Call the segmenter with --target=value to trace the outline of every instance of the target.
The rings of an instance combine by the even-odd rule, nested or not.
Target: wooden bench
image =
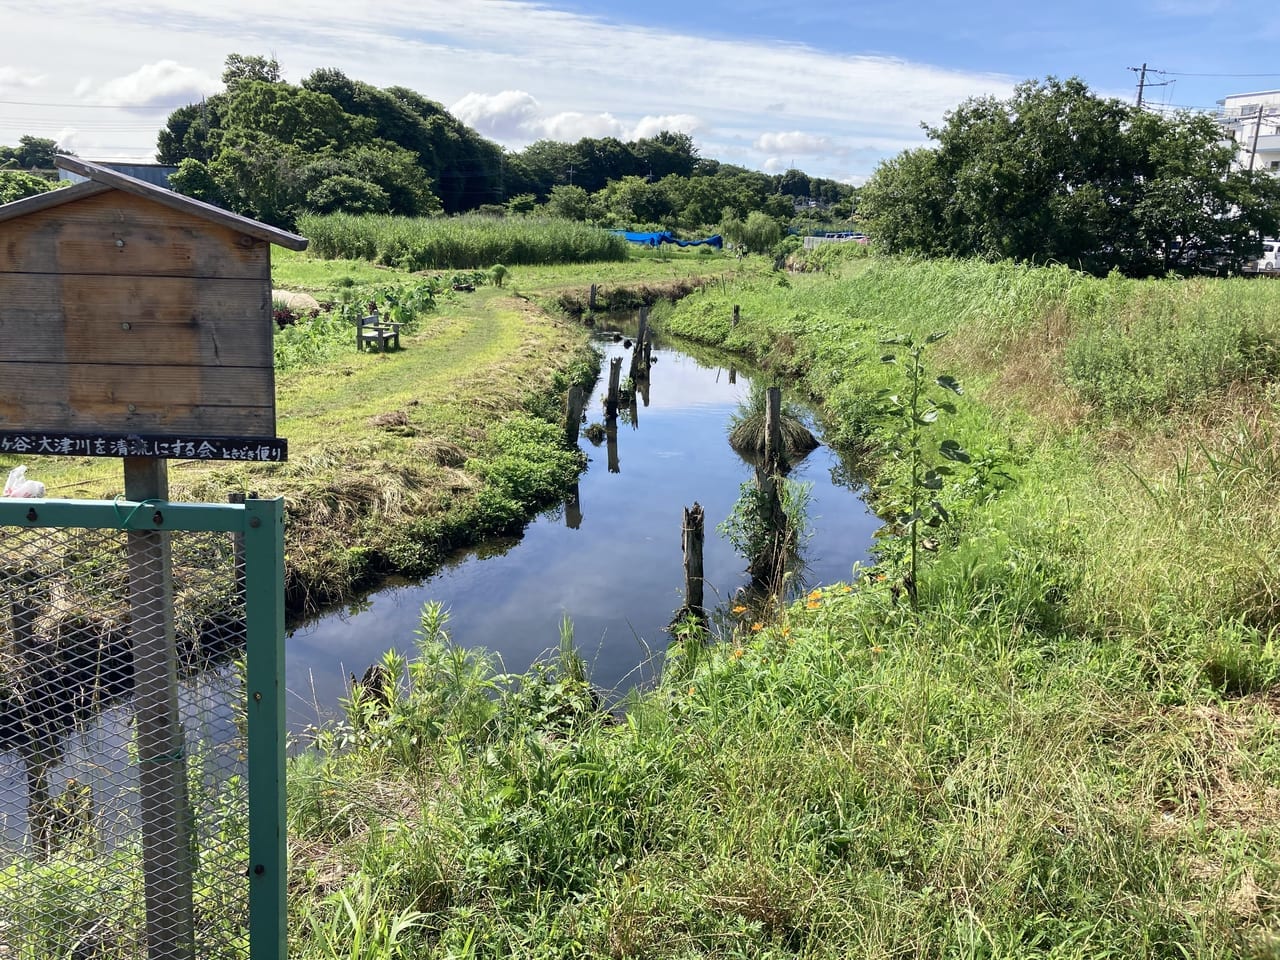
[[[356,340],[358,350],[373,349],[375,343],[379,353],[385,353],[389,344],[396,349],[400,349],[400,323],[382,321],[375,310],[372,315],[356,320],[357,333]]]

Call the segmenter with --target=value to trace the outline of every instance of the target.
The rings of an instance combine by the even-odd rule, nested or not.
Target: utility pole
[[[1152,69],[1151,70],[1145,62],[1139,67],[1128,67],[1128,69],[1139,74],[1138,89],[1136,105],[1139,110],[1143,107],[1145,91],[1147,87],[1154,86],[1170,86],[1175,81],[1165,81],[1157,83],[1148,83],[1146,77],[1149,72],[1163,74],[1164,71]]]
[[[1264,107],[1260,102],[1255,119],[1255,128],[1251,145],[1248,172],[1253,172]]]
[[[1146,75],[1147,71],[1147,64],[1145,61],[1140,68],[1130,67],[1128,69],[1139,73],[1139,80],[1136,107],[1141,109],[1143,102]]]

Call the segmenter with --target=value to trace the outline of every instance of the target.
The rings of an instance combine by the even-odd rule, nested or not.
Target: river
[[[618,425],[614,470],[607,444],[580,439],[590,461],[577,486],[577,497],[534,518],[522,536],[461,553],[425,582],[387,584],[348,610],[333,613],[293,629],[286,641],[286,681],[289,692],[289,726],[296,731],[333,717],[354,673],[357,677],[389,647],[411,654],[423,604],[437,600],[449,611],[449,632],[454,643],[490,650],[508,671],[521,672],[558,645],[562,619],[568,617],[595,686],[616,695],[657,677],[668,640],[665,628],[682,602],[681,509],[698,501],[706,511],[705,603],[725,614],[736,591],[747,585],[746,562],[715,527],[726,519],[753,469],[727,444],[729,421],[751,388],[751,376],[726,364],[698,358],[658,336],[646,404],[641,398],[634,417],[625,412]],[[811,535],[801,550],[803,567],[792,587],[850,579],[853,564],[867,559],[878,520],[863,502],[860,489],[835,451],[823,444],[794,467],[791,477],[810,486],[807,520]],[[617,335],[635,335],[634,318],[613,318],[594,330],[603,353],[602,374],[586,411],[589,422],[602,422],[609,358],[631,354]]]

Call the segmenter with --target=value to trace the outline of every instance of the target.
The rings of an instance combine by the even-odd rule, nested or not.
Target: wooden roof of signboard
[[[0,206],[0,223],[116,189],[204,219],[254,238],[294,250],[304,250],[309,243],[306,238],[228,211],[218,207],[77,158],[58,155],[55,161],[56,166],[88,178],[85,182],[40,194]]]
[[[85,177],[84,182],[0,206],[0,452],[232,459],[284,459],[285,442],[276,437],[270,250],[273,244],[298,251],[307,247],[305,238],[77,158],[58,157],[57,165]]]

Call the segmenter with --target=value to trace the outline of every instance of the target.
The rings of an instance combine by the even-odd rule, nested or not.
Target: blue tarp
[[[680,240],[674,237],[670,231],[654,232],[634,232],[617,230],[613,233],[621,235],[630,242],[656,247],[665,243],[673,243],[680,247],[706,245],[719,249],[723,246],[722,236],[717,235],[701,240]]]

